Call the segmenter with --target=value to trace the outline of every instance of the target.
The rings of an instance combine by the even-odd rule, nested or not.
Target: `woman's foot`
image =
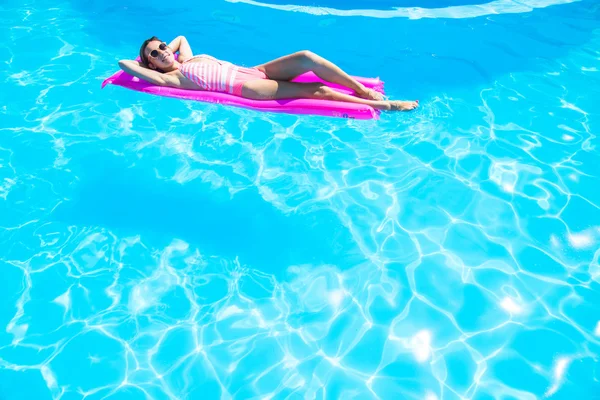
[[[362,98],[370,100],[380,101],[384,100],[384,95],[381,93],[376,91],[376,90],[369,88],[364,87],[359,91],[357,91],[357,95]]]
[[[409,111],[413,110],[418,107],[418,100],[416,101],[388,101],[389,105],[388,111]]]

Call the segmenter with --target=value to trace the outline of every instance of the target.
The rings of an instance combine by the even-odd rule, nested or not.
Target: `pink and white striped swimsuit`
[[[229,62],[220,60],[208,55],[199,55],[193,57],[181,64],[179,69],[184,76],[198,85],[204,90],[210,91],[230,93],[238,96],[242,96],[242,88],[244,83],[251,80],[268,79],[264,73],[256,68],[248,68],[237,66]],[[189,62],[196,58],[204,58],[209,61],[195,62]]]

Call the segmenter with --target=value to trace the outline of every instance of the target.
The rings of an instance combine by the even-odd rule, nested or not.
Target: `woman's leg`
[[[274,60],[258,66],[256,68],[264,72],[270,79],[284,81],[288,81],[306,72],[311,71],[325,81],[342,85],[355,91],[359,96],[374,100],[383,100],[383,95],[362,85],[333,63],[309,51],[301,51]]]
[[[381,110],[408,111],[414,109],[419,105],[415,102],[403,101],[369,100],[341,93],[320,83],[299,83],[266,79],[254,80],[245,82],[242,88],[242,96],[246,98],[261,100],[308,98],[313,98],[365,104]]]

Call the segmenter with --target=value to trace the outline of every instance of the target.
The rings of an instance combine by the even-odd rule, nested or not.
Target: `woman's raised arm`
[[[137,61],[131,60],[121,60],[119,63],[120,68],[129,74],[144,80],[153,84],[163,86],[180,87],[180,81],[176,76],[164,74],[144,67]]]
[[[193,55],[191,48],[187,40],[184,36],[177,36],[169,45],[169,47],[173,53],[179,51],[179,55],[178,60],[179,62],[183,62],[191,58]]]

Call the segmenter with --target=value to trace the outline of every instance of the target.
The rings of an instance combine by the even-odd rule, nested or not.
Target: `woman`
[[[300,51],[252,68],[245,68],[205,55],[194,56],[186,37],[179,36],[168,45],[156,37],[145,40],[140,49],[140,62],[129,60],[119,60],[119,66],[128,73],[156,85],[167,86],[193,90],[208,90],[226,92],[246,98],[261,100],[303,98],[313,98],[366,104],[380,110],[407,111],[415,109],[418,105],[418,101],[388,101],[377,91],[365,87],[332,63],[308,51]],[[312,71],[323,80],[342,85],[354,91],[358,97],[340,93],[320,83],[300,83],[290,82],[293,78],[308,71]],[[173,54],[179,50],[178,60]]]

